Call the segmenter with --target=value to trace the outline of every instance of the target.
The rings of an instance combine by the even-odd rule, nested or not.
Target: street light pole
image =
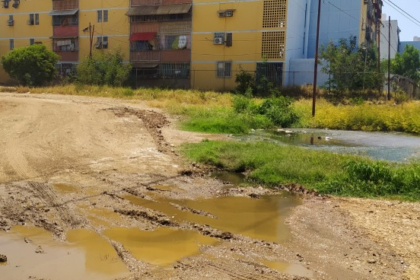
[[[317,82],[317,77],[318,61],[319,41],[320,24],[321,8],[321,0],[319,0],[318,7],[317,29],[316,40],[315,60],[314,67],[314,72],[313,91],[313,99],[312,112],[312,116],[315,117],[316,96]]]

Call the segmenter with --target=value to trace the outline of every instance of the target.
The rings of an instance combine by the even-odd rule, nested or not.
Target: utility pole
[[[89,55],[90,59],[92,59],[92,55],[93,41],[95,27],[94,25],[92,26],[90,22],[89,25],[89,32],[90,46],[90,50]]]
[[[315,117],[316,96],[317,84],[317,75],[318,63],[319,39],[320,26],[321,6],[321,0],[319,0],[318,6],[318,10],[317,27],[315,55],[314,72],[313,91],[313,99],[312,112],[312,116]]]
[[[377,32],[377,36],[378,54],[378,75],[378,90],[380,97],[382,94],[382,88],[380,76],[381,76],[381,23],[382,25],[381,19],[377,17],[377,21],[376,23],[377,29],[376,27]]]
[[[388,90],[387,99],[389,102],[390,98],[390,69],[391,61],[390,63],[391,55],[391,16],[389,16],[388,33]]]

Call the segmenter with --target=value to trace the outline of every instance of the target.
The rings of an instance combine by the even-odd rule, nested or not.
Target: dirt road
[[[210,138],[223,137],[178,131],[170,117],[141,103],[109,99],[68,96],[0,93],[0,230],[0,254],[8,256],[6,265],[0,264],[0,274],[12,279],[131,279],[396,279],[420,279],[418,267],[419,254],[420,204],[402,204],[393,202],[311,197],[279,196],[279,192],[258,188],[243,189],[209,177],[201,166],[186,163],[176,152],[180,144]],[[244,229],[254,218],[263,230]],[[213,205],[219,205],[221,209],[234,204],[233,209],[220,212]],[[258,223],[267,215],[267,222],[263,225]],[[237,220],[239,229],[232,227]],[[233,213],[236,209],[244,209],[239,213]],[[396,218],[395,213],[400,213],[402,218]]]

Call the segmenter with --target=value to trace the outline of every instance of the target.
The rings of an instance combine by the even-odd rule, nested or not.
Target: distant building
[[[381,60],[386,59],[388,59],[389,54],[388,51],[390,48],[390,58],[394,60],[396,53],[400,52],[399,51],[400,45],[400,33],[401,31],[398,26],[398,21],[396,20],[391,20],[391,22],[388,20],[383,20],[382,23],[380,39],[380,47],[381,51],[380,56]],[[391,31],[390,33],[391,37],[389,39],[389,30]]]

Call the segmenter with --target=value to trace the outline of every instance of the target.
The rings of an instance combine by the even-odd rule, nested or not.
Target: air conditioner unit
[[[7,21],[8,25],[9,26],[14,26],[14,20],[9,20]]]
[[[216,45],[220,45],[224,44],[224,38],[222,37],[215,37],[213,40],[213,44]]]
[[[30,25],[34,25],[34,20],[31,20],[31,19],[27,21],[27,24]]]

